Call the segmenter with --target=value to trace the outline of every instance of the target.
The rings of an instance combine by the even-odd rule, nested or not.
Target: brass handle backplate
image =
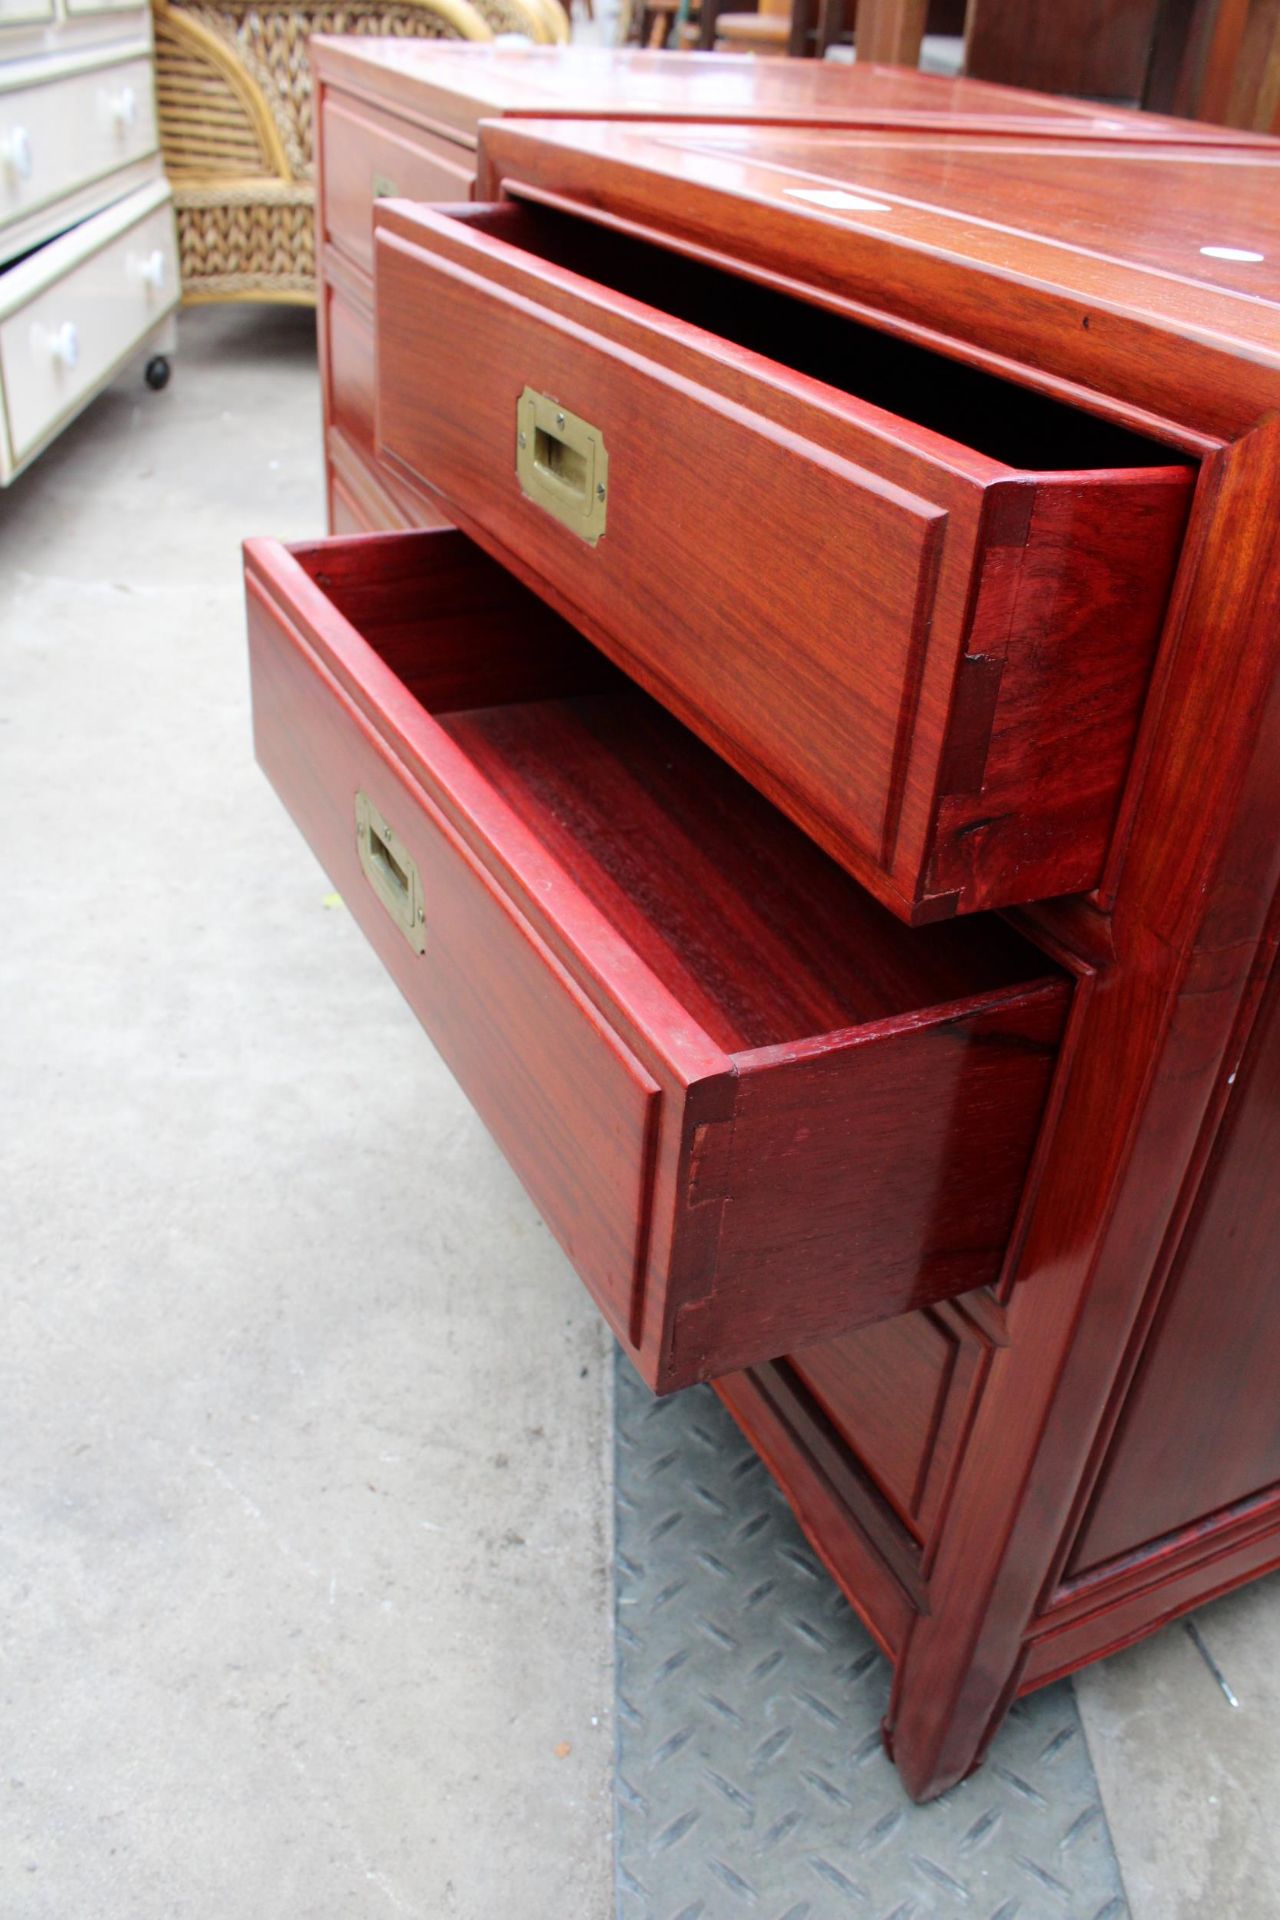
[[[356,837],[360,864],[376,895],[407,942],[419,955],[425,951],[425,904],[419,870],[400,839],[365,793],[359,790],[355,798]]]
[[[593,546],[606,531],[608,480],[608,458],[601,432],[545,395],[526,387],[519,398],[517,413],[516,471],[523,494]]]

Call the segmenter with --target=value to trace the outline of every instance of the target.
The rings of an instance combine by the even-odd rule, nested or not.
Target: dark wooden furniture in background
[[[859,0],[856,39],[860,58],[916,68],[926,31],[964,33],[964,73],[971,78],[1168,113],[1247,131],[1280,134],[1280,0],[1068,0],[968,0],[961,23],[941,27],[923,0]],[[833,0],[796,0],[790,51],[826,50]]]
[[[972,77],[1131,105],[1142,100],[1162,0],[1015,0],[968,0],[965,30],[965,71]]]
[[[1038,97],[997,86],[861,64],[851,68],[717,55],[692,59],[684,55],[574,48],[519,49],[393,39],[316,37],[310,44],[316,79],[319,326],[329,523],[335,533],[439,525],[440,507],[403,473],[391,475],[374,448],[373,209],[377,198],[396,195],[422,202],[452,203],[472,197],[479,124],[486,118],[540,116],[945,129],[1129,141],[1150,138],[1153,130],[1183,139],[1240,139],[1188,123],[1098,110],[1079,100]]]
[[[1272,1411],[1280,1342],[1280,1207],[1274,1179],[1280,1020],[1280,148],[1113,138],[508,119],[484,128],[479,206],[429,214],[404,202],[380,210],[375,241],[382,471],[461,530],[253,551],[249,567],[259,755],[647,1378],[663,1387],[710,1376],[896,1669],[887,1738],[911,1793],[935,1795],[976,1765],[1010,1701],[1280,1562],[1280,1460]],[[1112,651],[1040,704],[1017,640],[1024,593],[1044,598],[1044,640],[1098,613],[1098,499],[1115,487],[1147,535],[1108,593]],[[976,846],[972,895],[930,896],[921,828],[962,793]],[[843,789],[822,752],[846,675],[862,675],[849,723],[895,743],[877,758],[851,743]],[[1087,873],[1053,896],[1074,846],[1071,807],[1043,810],[1045,764],[1102,830]],[[761,546],[786,473],[813,510],[790,558]],[[988,434],[1041,437],[1052,487],[1026,462],[995,474]],[[787,618],[833,551],[844,572],[803,613],[815,639],[803,660]],[[758,737],[732,703],[734,674],[770,689]],[[668,568],[681,596],[679,646],[663,646]],[[465,365],[464,335],[493,374],[486,392]],[[669,542],[654,540],[653,498],[670,500]]]
[[[1275,0],[1161,0],[1143,98],[1145,106],[1226,125],[1273,134],[1280,134],[1280,4]]]

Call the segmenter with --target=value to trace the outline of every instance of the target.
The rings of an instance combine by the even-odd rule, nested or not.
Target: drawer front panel
[[[10,27],[53,20],[53,0],[0,0],[0,30]]]
[[[329,526],[332,534],[348,536],[381,529],[370,528],[366,523],[367,515],[355,493],[350,491],[339,476],[331,471],[329,477]]]
[[[457,532],[329,541],[291,553],[268,542],[251,543],[247,567],[258,758],[650,1384],[663,1391],[720,1375],[999,1278],[1066,1017],[1069,985],[1000,922],[906,932],[719,761]]]
[[[38,85],[0,93],[0,226],[154,152],[157,145],[150,62],[143,57]]]
[[[372,463],[375,458],[374,433],[375,375],[374,367],[375,345],[372,327],[365,315],[334,286],[323,290],[327,306],[327,374],[329,385],[329,416],[331,424]]]
[[[17,463],[83,401],[112,369],[176,305],[178,280],[172,211],[166,204],[74,267],[0,324],[0,367],[13,459]]]
[[[732,1129],[708,1129],[701,1146],[698,1204],[714,1184],[725,1196],[712,1265],[722,1277],[708,1288],[697,1275],[675,1317],[674,1364],[696,1379],[755,1364],[777,1328],[779,1288],[794,1289],[785,1311],[788,1353],[817,1343],[844,1327],[873,1323],[993,1283],[1001,1273],[1062,1028],[1064,1003],[1060,985],[1008,994],[953,1014],[930,1008],[928,1018],[813,1048],[792,1047],[781,1057],[740,1060]]]
[[[408,488],[395,482],[377,466],[369,450],[355,448],[337,429],[330,427],[326,439],[330,503],[330,529],[331,533],[381,532],[444,528],[447,524],[432,504]]]
[[[639,1254],[659,1089],[466,849],[430,801],[394,770],[350,702],[272,609],[250,591],[250,635],[257,756],[339,891],[555,1234],[615,1325],[625,1325]],[[356,846],[355,799],[366,793],[416,864],[423,900],[425,951],[416,953],[369,883]]]
[[[325,235],[367,273],[373,272],[372,208],[377,199],[399,197],[419,202],[448,204],[470,200],[475,178],[474,153],[364,105],[357,105],[327,91],[321,108],[324,163],[323,214]]]
[[[632,673],[774,799],[780,799],[827,843],[847,844],[855,824],[857,851],[879,861],[897,783],[896,748],[914,698],[946,516],[937,507],[772,424],[503,291],[384,242],[380,250],[378,291],[379,429],[383,447],[421,475],[536,582],[554,582],[557,598]],[[605,532],[593,546],[525,494],[517,470],[518,402],[526,388],[559,403],[596,429],[609,459]]]

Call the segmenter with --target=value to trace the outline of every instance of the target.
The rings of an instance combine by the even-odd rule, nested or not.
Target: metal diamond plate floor
[[[889,1667],[810,1550],[777,1487],[708,1388],[655,1401],[621,1357],[617,1383],[616,1578],[619,1736],[616,1793],[618,1920],[1061,1920],[1125,1920],[1128,1911],[1071,1687],[1055,1685],[1014,1708],[981,1773],[926,1808],[908,1802],[881,1747],[879,1727],[888,1697]]]

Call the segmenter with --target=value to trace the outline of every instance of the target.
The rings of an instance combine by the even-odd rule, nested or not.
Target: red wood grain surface
[[[376,104],[440,137],[474,148],[480,123],[499,117],[557,116],[572,119],[715,122],[740,126],[775,123],[946,130],[977,136],[1002,132],[1123,142],[1163,137],[1204,145],[1237,145],[1251,137],[1239,130],[1148,114],[956,76],[940,76],[861,59],[853,66],[705,53],[691,61],[681,53],[588,47],[522,48],[407,39],[313,36],[309,44],[318,79],[325,86]]]
[[[730,1135],[709,1127],[692,1172],[690,1206],[708,1207],[722,1197],[713,1274],[688,1278],[673,1324],[672,1362],[699,1377],[753,1363],[780,1311],[778,1285],[787,1274],[788,1347],[801,1347],[839,1330],[845,1303],[856,1291],[862,1321],[872,1321],[970,1291],[999,1275],[1028,1161],[1028,1113],[1041,1110],[1065,1012],[1061,981],[1035,992],[1018,987],[990,997],[984,1009],[961,1005],[951,1019],[935,1008],[926,1021],[907,1020],[737,1058],[737,1092]]]
[[[1280,1482],[1280,1427],[1275,1358],[1280,1346],[1280,1212],[1274,1202],[1280,1159],[1280,975],[1273,972],[1188,1228],[1072,1556],[1070,1572],[1077,1572],[1184,1529]]]
[[[257,755],[345,901],[406,996],[571,1259],[586,1273],[610,1318],[625,1324],[643,1253],[658,1088],[425,797],[400,775],[350,707],[261,595],[250,590],[250,635]],[[355,792],[363,790],[414,851],[428,911],[429,963],[411,950],[364,879],[355,845],[353,810]]]
[[[1138,764],[1140,769],[1106,899],[1110,953],[1076,1004],[1062,1107],[1053,1128],[1008,1309],[1010,1345],[996,1356],[942,1527],[930,1587],[930,1615],[915,1625],[897,1671],[893,1712],[894,1751],[912,1793],[934,1794],[972,1768],[1018,1685],[1102,1465],[1192,1203],[1275,952],[1275,893],[1280,876],[1280,678],[1274,669],[1280,598],[1280,433],[1270,421],[1215,461],[1206,476]],[[1116,1597],[1101,1586],[1072,1643],[1081,1661],[1150,1629],[1179,1610],[1154,1554],[1145,1576],[1123,1593],[1125,1622],[1105,1623]],[[1224,1586],[1271,1561],[1258,1543],[1219,1569]],[[1198,1376],[1200,1351],[1182,1350],[1188,1381]],[[1189,1575],[1184,1605],[1204,1596],[1205,1585]],[[1071,914],[1056,919],[1057,937],[1073,938]],[[1009,1474],[989,1470],[1001,1458],[1015,1463]]]
[[[1015,1691],[1098,1654],[1274,1563],[1279,1532],[1274,1501],[1243,1524],[1231,1504],[1200,1515],[1190,1539],[1136,1541],[1087,1577],[1062,1575],[1103,1467],[1121,1486],[1124,1432],[1145,1429],[1126,1506],[1135,1527],[1156,1452],[1186,1445],[1187,1405],[1231,1337],[1183,1338],[1148,1361],[1174,1383],[1176,1434],[1141,1387],[1148,1340],[1179,1313],[1159,1305],[1246,1044],[1275,943],[1277,777],[1277,437],[1264,412],[1278,398],[1274,266],[1280,251],[1271,157],[1207,167],[1170,149],[1117,160],[1009,144],[978,155],[950,141],[753,135],[748,139],[563,133],[496,129],[487,179],[599,221],[661,231],[664,241],[804,299],[866,318],[974,364],[1011,370],[1041,391],[1067,394],[1207,456],[1103,881],[1096,896],[1024,916],[1045,942],[1086,970],[1043,1154],[1028,1191],[1002,1341],[991,1353],[925,1547],[922,1609],[899,1644],[891,1739],[908,1788],[920,1798],[942,1790],[972,1767]],[[753,1433],[856,1603],[875,1617],[870,1535],[847,1501],[833,1503],[812,1432],[763,1411],[755,1376],[720,1388],[751,1400]],[[1273,1470],[1249,1420],[1233,1440],[1225,1422],[1198,1472],[1224,1496]],[[879,199],[883,211],[795,206],[797,172],[833,192]],[[1270,1233],[1268,1198],[1258,1193],[1256,1234]],[[848,1438],[876,1451],[851,1412]],[[1241,437],[1226,454],[1213,445],[1222,432]]]
[[[1161,14],[1159,0],[1079,0],[1068,10],[1053,0],[1025,0],[1015,9],[994,0],[974,0],[966,15],[965,70],[980,79],[1105,101],[1133,102],[1143,95],[1152,44]]]
[[[788,1357],[788,1365],[888,1500],[901,1521],[923,1545],[928,1540],[939,1501],[957,1454],[971,1398],[987,1347],[962,1314],[934,1309],[893,1318]]]
[[[356,448],[372,447],[375,399],[374,329],[372,313],[344,286],[329,283],[322,289],[326,321],[328,380],[328,412],[332,429],[341,434],[349,446]]]
[[[1001,926],[970,921],[915,934],[901,927],[743,782],[457,533],[248,549],[250,624],[258,755],[392,973],[652,1385],[669,1390],[997,1278],[1053,1066],[1069,991],[1063,977],[1036,978],[1038,956]],[[412,950],[365,881],[356,856],[355,793],[367,793],[419,869],[425,903],[426,952]]]
[[[383,451],[664,701],[908,921],[1081,888],[1099,877],[1189,493],[1190,476],[1161,449],[1028,397],[1023,428],[991,420],[992,397],[947,363],[814,320],[801,370],[752,351],[751,339],[785,352],[786,314],[721,275],[663,264],[662,255],[532,210],[459,218],[384,209],[379,226],[379,422]],[[607,530],[593,547],[525,496],[514,467],[515,404],[526,385],[553,398],[600,430],[610,459]],[[1013,472],[999,455],[1005,449],[1051,467],[1094,458],[1091,474]],[[644,277],[663,274],[661,311],[633,298]],[[937,424],[974,431],[977,447],[946,437]],[[829,384],[859,371],[854,393]],[[914,401],[910,420],[889,409]]]
[[[372,224],[376,199],[391,196],[429,203],[463,202],[470,198],[475,169],[473,153],[366,103],[326,90],[321,95],[319,137],[326,153],[328,188],[322,208],[326,241],[340,250],[361,272],[373,275]]]
[[[525,127],[512,120],[484,134],[486,178],[541,210],[670,248],[648,286],[599,301],[537,269],[536,308],[591,333],[598,351],[659,363],[673,390],[712,388],[722,407],[752,414],[946,513],[930,647],[947,608],[957,609],[941,711],[954,742],[944,776],[918,795],[897,761],[906,846],[935,833],[942,871],[981,884],[950,822],[977,799],[957,775],[977,760],[994,792],[1004,736],[986,720],[997,634],[1021,594],[1028,628],[1071,632],[1070,557],[1113,529],[1077,458],[1036,494],[1041,578],[1015,543],[971,602],[962,557],[982,543],[975,508],[1045,468],[1009,446],[1050,444],[1039,397],[1133,428],[1202,463],[1162,634],[1141,665],[1121,648],[1096,577],[1074,605],[1086,622],[1097,594],[1096,681],[1030,647],[1020,693],[1006,651],[998,687],[1053,759],[1035,704],[1050,706],[1088,810],[1102,811],[1084,741],[1102,711],[1124,779],[1109,791],[1094,893],[1038,905],[1016,917],[1035,942],[1080,976],[1039,1142],[1012,1221],[999,1285],[863,1331],[829,1329],[798,1351],[717,1379],[717,1388],[786,1490],[820,1554],[897,1663],[890,1732],[907,1790],[928,1798],[972,1768],[1012,1698],[1280,1562],[1280,1511],[1265,1388],[1276,1336],[1266,1298],[1277,1201],[1266,1180],[1280,847],[1280,474],[1277,225],[1274,149],[1199,160],[1186,148],[998,138],[983,144],[927,136]],[[969,999],[975,1021],[1034,996],[1035,961],[998,960],[985,916],[909,932],[811,876],[790,840],[716,798],[721,782],[686,781],[696,812],[682,818],[645,753],[625,769],[603,722],[618,683],[583,679],[589,654],[549,622],[523,654],[504,587],[451,546],[456,618],[438,670],[415,672],[413,604],[427,604],[406,556],[399,587],[352,544],[332,550],[332,605],[308,613],[317,655],[661,1095],[646,1269],[628,1304],[650,1379],[680,1379],[679,1307],[705,1354],[736,1315],[767,1324],[762,1293],[720,1259],[723,1219],[741,1199],[773,1224],[762,1191],[724,1201],[733,1160],[764,1173],[805,1123],[791,1073],[734,1146],[743,1057],[780,1047],[837,1078],[856,1054],[877,1022],[916,1030],[941,1053],[944,998]],[[733,327],[764,285],[781,298],[783,335],[816,353],[827,313],[1014,384],[985,390],[934,380],[927,399],[956,408],[904,440],[902,404],[851,407],[824,367],[790,365],[762,402],[759,368]],[[846,1121],[837,1101],[787,1177],[797,1220],[870,1222],[872,1260],[904,1241],[901,1217],[878,1226],[852,1175],[864,1148],[861,1092]],[[633,303],[686,287],[677,254],[737,276],[709,357],[681,321],[650,327]],[[1115,603],[1142,586],[1145,550],[1172,552],[1180,528],[1131,515],[1116,549]],[[323,650],[336,605],[379,631],[394,685]],[[940,1150],[907,1201],[917,1260],[931,1220],[920,1191],[948,1189]],[[982,828],[995,867],[1033,854],[998,816]],[[667,1125],[673,1033],[701,1064],[680,1081],[681,1125]],[[527,212],[516,205],[470,216],[473,233],[518,237]],[[982,963],[958,985],[970,962],[934,943],[962,930],[983,942]],[[489,281],[455,221],[439,255]],[[756,883],[715,835],[779,860]],[[635,851],[646,843],[690,884],[669,889]],[[770,1297],[788,1304],[801,1259],[770,1273]],[[986,640],[959,668],[961,620],[977,620]],[[1073,843],[1069,801],[1046,810],[1064,849]],[[588,238],[574,257],[590,279],[605,246]],[[955,1336],[952,1351],[918,1336],[935,1318]],[[691,412],[672,405],[662,430],[678,438]],[[421,706],[440,720],[425,752]],[[891,1133],[903,1085],[886,1087]],[[656,534],[645,567],[668,558]]]
[[[347,440],[338,427],[330,426],[325,437],[330,498],[340,495],[351,518],[340,528],[330,519],[331,530],[351,535],[379,531],[433,530],[448,525],[438,506],[391,474],[374,466],[359,447]]]
[[[477,194],[545,192],[579,210],[631,221],[672,246],[702,249],[744,276],[765,278],[801,296],[869,307],[907,333],[917,329],[960,356],[1001,359],[1032,383],[1069,383],[1095,407],[1103,396],[1180,424],[1199,436],[1233,436],[1248,430],[1280,395],[1276,310],[1280,297],[1274,227],[1280,144],[1208,155],[1174,144],[1115,148],[1102,143],[762,128],[737,136],[715,128],[629,127],[508,120],[486,128]],[[1237,249],[1238,259],[1201,250]]]
[[[1039,96],[964,78],[948,79],[860,61],[855,68],[702,54],[696,62],[665,53],[583,48],[517,48],[372,38],[313,36],[308,45],[316,76],[317,280],[323,290],[340,260],[366,280],[371,270],[371,214],[374,195],[392,190],[421,202],[450,202],[471,197],[479,126],[486,117],[537,114],[629,120],[650,119],[947,129],[977,138],[1000,132],[1130,144],[1158,134],[1205,146],[1246,143],[1257,137],[1208,124],[1092,107],[1088,102]],[[416,491],[386,488],[371,438],[348,446],[367,473],[341,480],[346,513],[367,529],[440,523],[439,511],[422,508]],[[325,379],[328,306],[320,298],[318,328],[327,425],[334,412]],[[372,308],[371,289],[366,285],[362,305]],[[405,519],[405,501],[417,511]]]

